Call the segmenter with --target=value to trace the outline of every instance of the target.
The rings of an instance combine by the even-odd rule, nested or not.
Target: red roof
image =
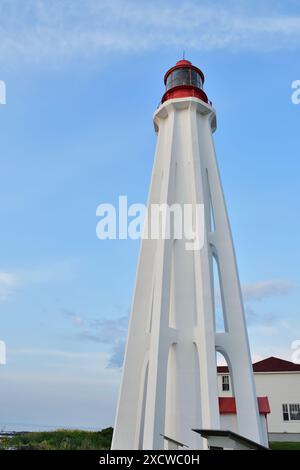
[[[292,362],[278,358],[274,357],[270,357],[263,360],[257,362],[253,364],[253,371],[256,372],[300,372],[300,364],[296,364]],[[227,366],[218,366],[217,369],[218,373],[228,373],[229,371]]]
[[[229,373],[229,370],[227,366],[217,366],[217,372],[220,373]]]
[[[220,414],[236,414],[236,406],[235,397],[219,397],[219,406]],[[257,398],[258,402],[259,413],[265,415],[270,413],[270,408],[269,404],[268,397],[259,397]]]
[[[300,364],[296,364],[292,362],[278,358],[274,357],[270,357],[268,358],[260,361],[253,364],[253,368],[254,372],[280,372],[299,371],[300,373]]]

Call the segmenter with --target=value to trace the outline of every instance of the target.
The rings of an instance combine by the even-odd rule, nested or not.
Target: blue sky
[[[96,207],[103,202],[116,203],[119,195],[127,194],[129,203],[146,201],[155,147],[152,115],[163,93],[163,74],[186,52],[186,56],[206,74],[205,90],[217,109],[218,125],[215,140],[236,249],[247,314],[253,359],[274,355],[291,359],[291,342],[300,338],[299,300],[300,260],[297,244],[299,229],[299,135],[300,107],[291,102],[291,83],[300,78],[299,61],[300,37],[300,1],[226,1],[155,1],[151,2],[84,0],[44,1],[0,0],[0,79],[7,83],[7,105],[0,105],[0,248],[0,338],[7,344],[7,365],[0,367],[0,427],[33,429],[61,426],[100,428],[113,424],[123,347],[134,281],[139,241],[101,241],[96,238]]]

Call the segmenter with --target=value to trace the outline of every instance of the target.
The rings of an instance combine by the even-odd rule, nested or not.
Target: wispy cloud
[[[124,337],[124,333],[126,335],[128,319],[126,315],[118,318],[110,319],[92,320],[78,336],[79,338],[83,339],[87,339],[95,342],[104,343],[110,343],[114,344]]]
[[[125,342],[127,331],[128,318],[126,315],[111,319],[99,319],[87,320],[77,313],[67,309],[63,309],[62,312],[65,316],[69,317],[73,325],[79,328],[75,331],[74,337],[81,341],[87,341],[96,343],[110,345],[111,351],[106,366],[109,368],[118,368],[122,365],[125,346]]]
[[[0,272],[0,301],[4,301],[9,299],[13,293],[16,287],[17,281],[17,280],[14,274],[7,272]]]
[[[245,302],[257,301],[261,301],[267,298],[280,296],[284,296],[290,294],[294,288],[294,284],[289,281],[283,280],[268,280],[250,284],[246,284],[242,286],[243,297]]]
[[[0,6],[0,16],[2,20],[0,28],[0,60],[24,59],[35,60],[63,59],[77,57],[86,58],[113,52],[132,53],[139,51],[156,50],[162,47],[171,47],[204,50],[226,49],[233,50],[250,49],[259,51],[274,50],[285,48],[299,48],[300,30],[300,13],[288,14],[290,1],[286,2],[285,12],[278,2],[267,0],[263,2],[254,0],[249,8],[248,2],[238,2],[231,0],[225,3],[218,0],[186,1],[157,1],[85,0],[27,0],[23,2],[16,0],[2,0]]]
[[[67,279],[74,278],[76,270],[76,262],[73,260],[62,260],[53,262],[40,266],[33,266],[22,268],[16,268],[10,271],[6,270],[0,271],[0,302],[9,300],[14,298],[14,297],[18,291],[31,285],[39,284],[63,282]]]
[[[292,293],[295,287],[295,286],[291,281],[285,280],[278,280],[274,279],[245,284],[241,285],[245,309],[246,319],[249,327],[261,327],[261,331],[271,332],[273,328],[277,327],[281,320],[280,316],[272,311],[267,312],[258,308],[258,304],[262,303],[267,300],[286,296]],[[223,328],[223,312],[220,291],[216,290],[216,319],[218,328]]]
[[[104,353],[69,351],[57,349],[30,348],[19,348],[17,349],[9,349],[9,356],[38,356],[36,357],[45,356],[49,356],[67,359],[82,359],[93,360],[99,358],[100,356],[106,358]]]
[[[259,281],[254,283],[250,283],[242,284],[241,288],[244,302],[248,304],[255,302],[260,302],[269,298],[279,297],[288,295],[294,290],[295,286],[291,281],[285,280],[279,280],[275,279],[273,280],[269,280]],[[220,307],[221,303],[221,297],[219,289],[216,292],[216,298],[217,306]]]
[[[15,275],[18,280],[19,284],[24,285],[56,282],[60,282],[66,279],[74,278],[76,271],[77,260],[72,259],[64,259],[60,260],[54,260],[50,262],[46,263],[42,265],[33,265],[29,267],[15,269]]]
[[[282,320],[282,316],[271,311],[267,312],[262,312],[252,305],[277,297],[283,297],[289,295],[293,290],[295,286],[292,282],[285,280],[267,280],[249,284],[242,285],[243,298],[245,303],[245,310],[248,327],[254,327],[258,331],[266,336],[272,336],[281,328],[286,327]]]
[[[273,325],[277,322],[278,318],[275,314],[271,312],[265,313],[262,314],[254,309],[248,305],[246,305],[245,308],[245,312],[248,326],[259,325],[263,326],[264,325]]]
[[[68,309],[63,309],[62,311],[64,315],[70,318],[74,326],[82,326],[84,322],[83,318],[78,314],[77,313],[72,311]]]
[[[73,325],[77,327],[73,337],[79,340],[93,342],[101,344],[108,344],[111,348],[111,352],[108,357],[107,368],[121,368],[123,361],[126,340],[128,323],[128,319],[127,315],[110,319],[85,320],[81,314],[67,309],[61,311],[65,316],[69,317]],[[274,333],[274,328],[278,328],[279,316],[273,313],[261,313],[252,308],[252,302],[261,302],[269,298],[288,295],[293,290],[294,286],[290,281],[282,280],[267,280],[249,284],[242,285],[243,296],[246,304],[246,313],[248,325],[258,327],[268,335]],[[220,295],[217,293],[217,299],[218,319],[221,314],[220,310],[221,304]]]
[[[121,368],[123,364],[125,349],[126,342],[125,339],[119,341],[114,345],[113,350],[108,362],[107,367],[113,369],[117,368]]]

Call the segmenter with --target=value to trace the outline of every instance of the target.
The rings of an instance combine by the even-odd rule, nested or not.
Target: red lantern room
[[[164,82],[166,86],[166,90],[162,98],[162,103],[170,99],[189,97],[196,97],[208,103],[210,103],[203,89],[203,85],[205,78],[201,70],[193,65],[190,61],[184,59],[177,62],[176,65],[167,71],[164,78]]]

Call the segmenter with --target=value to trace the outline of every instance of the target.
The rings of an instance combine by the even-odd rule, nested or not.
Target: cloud
[[[64,315],[70,318],[71,318],[72,324],[75,326],[82,326],[84,322],[83,318],[75,312],[72,311],[67,309],[63,309],[62,311]]]
[[[74,359],[79,360],[77,359],[88,360],[94,360],[98,358],[103,356],[105,359],[105,354],[103,353],[69,351],[57,349],[32,348],[31,348],[20,348],[16,349],[9,349],[9,356],[35,356],[39,357],[44,356],[51,356],[61,358],[70,359]]]
[[[277,321],[278,320],[278,316],[272,313],[264,313],[262,314],[258,312],[248,305],[246,305],[245,308],[245,312],[248,326],[256,325],[260,324],[264,325],[265,324],[270,325],[270,324],[274,325]]]
[[[280,321],[280,315],[272,312],[259,311],[256,307],[258,303],[277,297],[281,297],[289,295],[295,287],[293,283],[287,280],[278,280],[267,280],[254,283],[243,284],[241,287],[245,309],[246,320],[249,327],[256,327],[260,326],[262,332],[263,330],[267,333],[273,331],[272,328],[277,327]],[[215,299],[216,301],[216,315],[217,327],[221,330],[223,330],[223,314],[221,297],[219,289],[217,290]],[[253,306],[255,303],[255,309]]]
[[[244,302],[247,304],[255,302],[260,302],[269,298],[271,298],[289,295],[295,287],[293,283],[287,280],[278,280],[270,280],[260,281],[253,283],[242,284],[241,289]],[[216,292],[216,302],[217,308],[221,308],[221,297],[220,292],[218,289]],[[248,308],[250,312],[250,307],[248,307]]]
[[[26,268],[17,268],[12,271],[0,271],[0,302],[9,300],[13,298],[17,291],[28,286],[38,284],[58,283],[63,282],[67,279],[73,279],[76,272],[76,262],[72,260],[63,260],[50,263],[43,266],[33,266]]]
[[[283,280],[267,280],[249,284],[243,284],[242,289],[243,297],[245,305],[245,312],[248,326],[256,329],[256,333],[258,331],[266,336],[271,336],[275,334],[282,325],[281,315],[270,312],[260,312],[255,308],[253,308],[253,303],[263,302],[268,299],[285,296],[291,293],[294,288],[294,284],[289,281]]]
[[[107,366],[107,368],[115,369],[116,368],[121,368],[123,364],[125,349],[126,341],[124,340],[122,341],[118,341],[114,346],[113,351],[109,359]]]
[[[7,272],[0,272],[0,301],[5,301],[9,299],[12,295],[15,289],[17,284],[17,280],[14,274]]]
[[[126,335],[128,318],[125,316],[112,319],[95,320],[83,322],[80,324],[83,326],[82,330],[76,334],[77,339],[86,340],[98,343],[111,344],[115,344]]]
[[[120,368],[122,365],[125,346],[125,340],[127,333],[128,317],[125,315],[120,317],[109,319],[102,319],[84,320],[81,316],[74,312],[63,308],[62,313],[70,318],[73,325],[79,328],[74,337],[81,341],[85,341],[109,345],[111,348],[111,352],[108,358],[106,368]]]
[[[186,1],[156,1],[86,0],[51,0],[27,0],[23,2],[16,0],[2,0],[0,6],[0,16],[2,20],[0,28],[0,60],[15,60],[46,61],[50,59],[93,58],[116,52],[129,54],[159,49],[163,47],[187,48],[201,51],[214,50],[255,50],[259,52],[280,49],[299,48],[300,30],[300,13],[293,10],[288,14],[283,10],[279,2],[255,0],[250,4],[230,0],[225,3],[218,0]],[[290,2],[286,2],[285,10],[289,9]]]
[[[283,296],[290,294],[294,288],[294,284],[289,281],[283,280],[267,280],[255,283],[242,285],[242,289],[243,297],[245,302],[261,301],[267,298]]]
[[[107,319],[100,319],[84,321],[78,313],[65,309],[62,312],[71,319],[73,325],[80,328],[75,335],[78,340],[110,345],[111,349],[111,353],[108,359],[107,368],[118,368],[122,367],[128,326],[128,319],[127,315],[115,318]],[[268,280],[250,284],[246,284],[242,286],[243,295],[245,303],[245,310],[248,325],[258,327],[267,334],[271,334],[278,325],[280,319],[279,316],[273,313],[262,313],[258,312],[252,307],[251,303],[261,301],[270,298],[287,295],[293,290],[294,286],[291,282],[283,280]],[[217,319],[218,327],[222,328],[222,317],[220,296],[217,292],[216,298],[217,302]]]
[[[74,278],[76,271],[76,267],[77,261],[69,259],[64,260],[59,260],[50,262],[40,266],[36,265],[31,266],[23,269],[15,269],[15,275],[21,285],[37,284],[42,283],[60,282],[66,279]]]

